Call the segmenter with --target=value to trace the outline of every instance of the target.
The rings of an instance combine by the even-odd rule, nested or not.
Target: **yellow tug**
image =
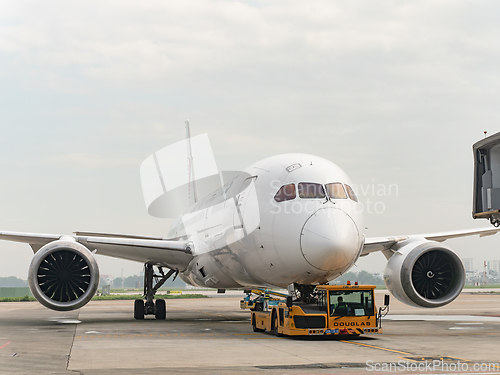
[[[286,301],[270,297],[269,295],[287,296],[279,293],[262,290],[249,291],[246,299],[241,302],[241,308],[251,308],[251,320],[254,332],[273,332],[278,336],[338,335],[347,336],[357,336],[363,334],[382,334],[381,317],[388,313],[389,295],[386,295],[384,300],[385,306],[377,312],[374,300],[374,285],[358,285],[357,281],[353,286],[348,281],[346,285],[320,285],[312,288],[306,293],[303,288],[295,300],[290,296],[286,297]],[[251,300],[250,293],[260,293],[256,299]]]

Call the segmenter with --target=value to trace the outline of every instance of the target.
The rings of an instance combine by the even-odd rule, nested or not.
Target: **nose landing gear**
[[[134,319],[143,320],[145,315],[155,315],[156,319],[166,319],[166,304],[164,299],[157,299],[154,302],[154,297],[157,291],[171,276],[175,274],[174,281],[179,271],[171,269],[167,274],[164,274],[162,267],[157,267],[159,275],[154,273],[153,265],[146,263],[144,271],[144,295],[145,301],[141,299],[135,300],[134,305]]]

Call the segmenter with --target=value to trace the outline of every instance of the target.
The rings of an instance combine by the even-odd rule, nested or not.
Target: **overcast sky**
[[[5,1],[0,3],[0,230],[68,234],[76,230],[165,236],[170,222],[148,216],[141,192],[139,166],[148,155],[184,137],[184,119],[190,118],[192,135],[208,133],[220,170],[242,169],[261,158],[287,152],[313,153],[339,164],[357,185],[363,202],[373,204],[366,216],[367,236],[378,236],[421,233],[489,226],[489,222],[472,220],[472,144],[485,135],[497,132],[500,115],[500,3],[491,1],[267,1],[119,1]],[[32,252],[28,245],[1,241],[0,246],[0,276],[26,277]],[[484,260],[500,259],[500,235],[485,239],[473,238],[447,241],[463,257],[473,257],[477,269]],[[139,273],[143,265],[98,257],[101,273],[117,276]],[[386,259],[380,254],[373,254],[359,262],[355,269],[382,273]]]

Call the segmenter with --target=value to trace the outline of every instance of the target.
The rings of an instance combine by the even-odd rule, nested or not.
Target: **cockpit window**
[[[274,197],[275,201],[280,202],[295,199],[296,195],[296,189],[295,184],[291,184],[285,185],[280,188]]]
[[[324,189],[322,185],[317,183],[309,183],[303,182],[298,184],[298,190],[300,199],[301,198],[325,198],[325,193]]]
[[[326,184],[326,186],[327,192],[330,198],[337,199],[346,199],[347,195],[342,184],[340,183],[328,183],[330,184]]]
[[[358,202],[358,199],[352,188],[348,185],[347,184],[345,185],[347,192],[348,195],[353,201]]]

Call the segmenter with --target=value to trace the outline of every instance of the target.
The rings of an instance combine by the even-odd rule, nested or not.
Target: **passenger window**
[[[358,202],[358,199],[352,188],[348,185],[347,184],[345,185],[347,192],[348,195],[353,201]]]
[[[337,199],[346,199],[347,195],[342,184],[340,183],[328,183],[330,184],[326,184],[326,186],[327,192],[330,198]]]
[[[302,198],[325,198],[325,193],[324,189],[322,185],[317,183],[299,183],[298,185],[299,197]]]
[[[280,188],[274,197],[275,201],[280,202],[295,199],[296,195],[296,189],[295,184],[291,184],[285,185]]]

